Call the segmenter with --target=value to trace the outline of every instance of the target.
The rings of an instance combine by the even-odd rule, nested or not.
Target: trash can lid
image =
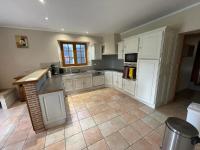
[[[186,121],[175,117],[170,117],[165,121],[167,122],[165,122],[168,128],[174,132],[184,137],[189,138],[195,137],[199,135],[199,133],[197,129],[192,125]]]

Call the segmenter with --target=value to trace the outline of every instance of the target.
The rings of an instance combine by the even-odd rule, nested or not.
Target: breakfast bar
[[[48,78],[47,75],[48,69],[40,69],[16,81],[14,84],[21,84],[24,88],[27,101],[27,105],[32,124],[34,131],[37,133],[41,132],[47,129],[55,126],[65,122],[66,116],[65,104],[63,86],[61,77],[57,76],[57,77]]]

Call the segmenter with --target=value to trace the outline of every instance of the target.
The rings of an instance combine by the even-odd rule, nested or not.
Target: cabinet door
[[[125,53],[137,53],[138,52],[139,38],[134,36],[127,38],[124,40],[124,49]]]
[[[84,77],[83,80],[83,88],[88,88],[92,87],[92,77]]]
[[[147,103],[152,104],[154,104],[155,99],[155,95],[157,79],[158,69],[159,61],[157,60],[139,60],[138,65],[137,77],[136,92],[136,97],[142,100]]]
[[[122,88],[123,84],[123,82],[122,73],[118,73],[117,75],[118,81],[118,85],[117,86],[118,88]]]
[[[45,94],[39,96],[40,100],[40,102],[43,118],[45,126],[46,125],[49,125],[47,124],[52,123],[60,120],[66,118],[65,104],[64,100],[64,96],[63,91],[59,91],[61,92],[56,92]]]
[[[101,76],[97,76],[93,77],[93,86],[97,86],[104,85],[104,76],[102,74]]]
[[[101,45],[99,44],[92,44],[94,45],[90,45],[89,48],[88,52],[89,58],[89,60],[101,60],[102,58],[102,54]]]
[[[113,85],[116,87],[118,87],[118,76],[117,72],[113,72],[113,78],[112,76],[113,80]]]
[[[66,92],[71,91],[74,89],[73,80],[71,79],[63,79],[65,90]]]
[[[83,82],[82,78],[76,78],[78,79],[74,79],[74,89],[77,90],[83,89]]]
[[[135,81],[134,81],[127,79],[123,79],[123,88],[124,90],[132,95],[135,95]]]
[[[118,59],[124,59],[124,42],[119,42],[118,45]]]
[[[140,53],[139,54],[139,58],[155,59],[159,59],[160,57],[162,42],[162,33],[164,32],[160,31],[155,31],[150,33],[146,33],[142,35],[141,34],[140,40],[140,44],[139,49]]]
[[[112,76],[112,72],[110,71],[105,71],[105,84],[109,86],[112,86],[113,84]]]

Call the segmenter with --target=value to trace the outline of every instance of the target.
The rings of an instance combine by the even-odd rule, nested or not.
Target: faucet
[[[68,68],[70,69],[70,73],[72,73],[72,68]]]

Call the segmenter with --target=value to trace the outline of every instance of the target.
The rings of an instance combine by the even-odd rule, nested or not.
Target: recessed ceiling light
[[[61,31],[64,31],[64,28],[61,28]]]
[[[88,30],[86,33],[87,34],[89,34]]]
[[[43,5],[45,2],[44,0],[39,0],[39,3],[40,1]]]
[[[43,18],[47,21],[48,19],[48,17]]]

